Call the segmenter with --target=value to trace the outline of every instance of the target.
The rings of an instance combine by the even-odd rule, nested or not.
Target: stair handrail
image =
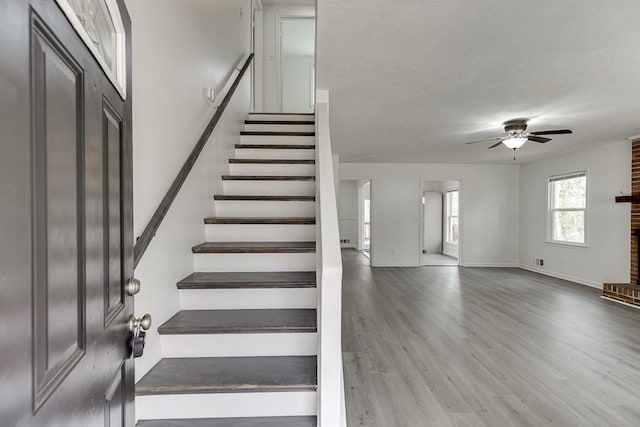
[[[238,73],[212,117],[200,136],[186,160],[149,221],[141,234],[136,241],[134,248],[134,268],[137,266],[152,240],[181,188],[188,176],[225,110],[241,81],[246,71],[249,67],[254,57],[254,53],[250,53],[241,68],[235,67],[235,69]]]
[[[318,384],[319,388],[318,405],[318,426],[324,427],[346,426],[344,383],[341,337],[342,283],[342,266],[339,236],[335,178],[329,124],[329,98],[328,91],[318,90],[316,94],[316,218],[317,230],[316,248],[317,264],[316,273],[318,297]]]

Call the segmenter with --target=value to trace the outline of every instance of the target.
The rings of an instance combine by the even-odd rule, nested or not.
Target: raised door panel
[[[33,168],[34,217],[33,222],[33,261],[34,365],[34,405],[36,410],[67,376],[84,353],[86,335],[85,320],[84,229],[83,189],[84,175],[83,153],[84,133],[83,70],[37,19],[32,26],[32,44]]]
[[[104,238],[105,270],[105,322],[107,326],[124,307],[124,288],[122,242],[122,211],[121,207],[122,185],[122,162],[121,158],[123,145],[122,132],[122,119],[114,107],[105,99],[103,103],[103,115],[102,122],[104,175],[103,179],[104,187]]]

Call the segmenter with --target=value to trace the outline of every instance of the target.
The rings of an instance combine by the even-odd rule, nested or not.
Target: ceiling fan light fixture
[[[527,138],[525,137],[512,137],[505,139],[502,141],[505,146],[511,149],[516,149],[522,147],[527,140]]]

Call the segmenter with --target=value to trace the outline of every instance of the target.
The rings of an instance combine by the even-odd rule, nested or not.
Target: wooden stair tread
[[[192,252],[197,254],[208,253],[311,253],[315,252],[316,242],[205,242],[192,247]]]
[[[244,122],[246,124],[273,125],[315,125],[315,120],[298,120],[300,121],[292,120],[265,120],[253,119],[249,119]]]
[[[315,196],[281,196],[259,195],[214,195],[214,200],[239,201],[315,201]]]
[[[289,416],[287,417],[260,417],[238,418],[189,419],[157,420],[139,420],[136,427],[316,427],[318,419],[314,416]]]
[[[315,309],[228,309],[226,310],[183,310],[179,312],[158,328],[158,334],[206,334],[245,333],[312,333],[317,331],[317,315]]]
[[[234,164],[303,164],[314,165],[316,160],[308,159],[229,159],[229,163]]]
[[[291,181],[315,181],[315,176],[290,176],[286,175],[282,176],[268,175],[222,175],[222,180],[225,181]]]
[[[191,274],[180,281],[177,285],[178,289],[239,289],[262,288],[316,288],[316,273],[312,271],[310,272],[196,272]]]
[[[312,225],[316,223],[315,217],[210,217],[204,219],[204,224],[258,224],[271,225],[275,224],[282,225]]]
[[[241,131],[240,134],[242,136],[315,136],[315,131]]]
[[[315,144],[235,144],[235,149],[315,149]]]
[[[317,363],[316,356],[265,356],[261,357],[224,357],[202,358],[166,358],[159,361],[136,385],[136,396],[167,394],[235,393],[250,392],[316,391],[317,387]]]

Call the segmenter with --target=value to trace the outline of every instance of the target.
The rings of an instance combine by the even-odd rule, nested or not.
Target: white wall
[[[522,267],[600,288],[603,282],[628,282],[630,275],[630,236],[630,204],[614,204],[614,198],[619,192],[630,193],[631,161],[631,148],[629,142],[619,142],[522,165],[520,176],[520,259]],[[571,247],[545,243],[547,232],[547,180],[548,176],[581,170],[588,170],[587,231],[587,247]],[[534,267],[534,258],[543,258],[544,267]]]
[[[355,179],[370,178],[372,195],[372,265],[377,266],[418,266],[420,262],[421,242],[421,182],[426,181],[460,180],[461,232],[460,256],[461,264],[467,266],[518,266],[518,242],[519,224],[518,220],[519,174],[517,165],[428,164],[345,163],[339,165],[341,179]]]
[[[263,93],[263,110],[266,112],[277,112],[281,110],[280,97],[279,31],[277,23],[280,16],[285,17],[301,16],[308,17],[315,17],[315,6],[311,5],[277,4],[264,4],[263,18],[264,44]]]
[[[358,245],[358,199],[358,183],[354,180],[340,180],[340,186],[338,204],[338,213],[340,236],[340,240],[348,239],[350,243],[341,243],[341,247],[356,248]]]
[[[134,175],[134,235],[139,236],[215,110],[202,94],[203,87],[214,87],[220,92],[237,62],[250,51],[250,0],[219,0],[215,2],[200,0],[127,0],[127,6],[132,17],[133,59],[133,145]],[[193,272],[193,259],[190,248],[204,240],[203,217],[213,214],[212,194],[221,188],[220,175],[228,171],[227,162],[249,106],[249,75],[244,80],[195,166],[135,272],[142,283],[142,290],[135,299],[137,316],[150,312],[153,318],[152,330],[148,333],[144,357],[137,359],[135,377],[139,378],[160,359],[160,348],[156,328],[179,310],[176,282]],[[244,10],[244,21],[240,17],[240,7]]]

